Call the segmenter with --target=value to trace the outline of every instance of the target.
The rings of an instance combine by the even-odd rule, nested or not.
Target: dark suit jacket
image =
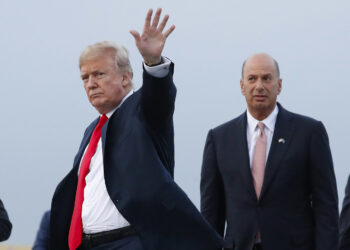
[[[209,250],[219,246],[222,242],[220,237],[203,218],[185,194],[176,184],[173,180],[174,162],[174,136],[172,115],[173,115],[176,90],[172,80],[173,68],[172,64],[169,74],[163,78],[155,78],[144,72],[142,88],[129,97],[123,104],[110,118],[102,129],[102,142],[103,146],[105,179],[107,190],[112,200],[119,211],[139,233],[144,248],[148,250],[184,250],[188,249]],[[58,186],[53,197],[51,213],[51,248],[62,250],[67,249],[69,227],[73,210],[79,163],[93,130],[97,123],[98,118],[87,128],[78,153],[75,158],[73,168]]]
[[[339,222],[340,236],[340,245],[339,249],[342,250],[349,250],[350,248],[350,175],[345,190],[345,195],[342,209]]]
[[[12,228],[12,225],[10,221],[7,213],[1,200],[0,201],[0,241],[4,241],[8,239],[10,236]]]
[[[50,241],[50,211],[46,211],[43,216],[41,221],[39,229],[37,233],[36,237],[32,250],[47,250],[49,249]]]
[[[201,210],[203,215],[220,234],[224,236],[225,222],[227,223],[225,238],[228,249],[236,245],[236,250],[251,250],[256,232],[261,231],[262,249],[275,250],[288,249],[309,250],[313,249],[322,250],[338,249],[338,203],[336,183],[327,133],[322,123],[307,117],[289,112],[279,104],[279,109],[269,155],[267,160],[264,181],[260,198],[258,201],[254,188],[250,167],[246,133],[247,125],[246,111],[240,116],[216,128],[209,131],[204,152],[201,181]],[[285,139],[283,143],[279,138]]]

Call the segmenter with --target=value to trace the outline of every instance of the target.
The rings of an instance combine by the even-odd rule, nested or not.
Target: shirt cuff
[[[161,78],[166,77],[164,76],[168,75],[171,63],[171,62],[168,58],[164,57],[162,57],[162,62],[160,65],[152,66],[147,66],[144,62],[143,64],[145,69],[147,73],[154,77]]]

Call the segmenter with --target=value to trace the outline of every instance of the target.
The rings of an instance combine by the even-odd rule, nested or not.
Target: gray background
[[[0,1],[0,79],[1,83],[0,164],[0,196],[8,210],[14,226],[12,235],[7,244],[32,244],[43,212],[49,208],[52,195],[57,184],[70,169],[85,128],[98,114],[89,104],[79,77],[78,56],[85,46],[101,40],[113,40],[128,47],[135,74],[135,82],[138,89],[141,82],[141,59],[129,30],[134,29],[141,31],[147,9],[161,7],[171,16],[168,23],[177,25],[174,33],[169,37],[164,53],[176,63],[175,76],[178,92],[174,119],[175,123],[176,162],[175,179],[198,207],[199,203],[199,184],[202,152],[207,132],[211,128],[240,114],[246,109],[245,101],[240,92],[239,84],[241,63],[248,56],[256,52],[267,52],[274,56],[280,64],[283,86],[279,101],[289,110],[311,116],[324,122],[329,134],[338,184],[339,198],[341,204],[349,169],[347,157],[350,153],[347,144],[350,140],[349,126],[350,88],[349,83],[350,1],[226,1],[222,0],[164,1],[151,0],[147,1],[91,1],[46,1],[42,0],[22,1]]]

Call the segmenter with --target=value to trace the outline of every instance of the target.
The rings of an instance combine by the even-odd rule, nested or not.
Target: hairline
[[[88,46],[84,48],[80,55],[79,60],[79,68],[80,70],[85,61],[87,61],[92,58],[95,58],[105,56],[109,56],[112,58],[114,65],[116,71],[121,73],[128,72],[130,73],[130,78],[132,81],[133,75],[133,70],[130,63],[129,54],[127,49],[123,46],[121,46],[111,41],[106,41],[102,42],[99,42]],[[119,63],[123,63],[122,67],[120,67]]]
[[[275,67],[275,70],[276,68],[278,78],[280,78],[280,74],[279,65],[277,61],[273,58],[272,59],[274,63]],[[241,77],[243,80],[244,76],[244,71],[245,65],[248,59],[244,60],[244,61],[242,65],[241,73]]]

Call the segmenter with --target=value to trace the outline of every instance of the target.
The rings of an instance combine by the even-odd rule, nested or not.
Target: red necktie
[[[82,216],[81,218],[82,210],[82,206],[84,198],[84,190],[86,183],[85,178],[88,173],[91,160],[96,151],[97,145],[100,139],[101,135],[101,130],[103,126],[108,119],[107,115],[101,115],[99,122],[95,128],[90,139],[89,145],[81,162],[80,170],[78,180],[78,182],[75,199],[75,203],[72,217],[70,227],[68,240],[69,248],[70,250],[74,250],[79,247],[82,241]]]

